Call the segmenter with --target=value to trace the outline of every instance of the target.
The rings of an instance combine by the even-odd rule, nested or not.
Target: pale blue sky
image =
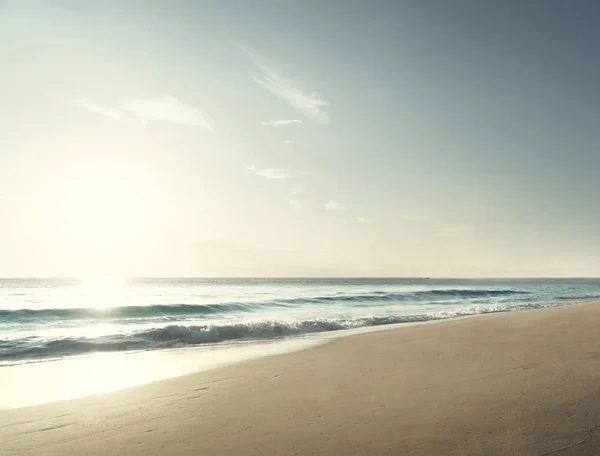
[[[600,9],[593,1],[404,1],[102,1],[0,1],[0,276],[69,276],[92,275],[183,276],[600,276],[599,181],[600,108],[598,56]]]

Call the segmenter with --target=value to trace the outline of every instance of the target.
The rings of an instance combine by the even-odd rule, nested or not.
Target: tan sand
[[[344,338],[306,351],[272,357],[108,394],[0,413],[0,455],[422,455],[426,456],[447,455],[600,455],[600,332],[600,303],[593,303],[565,307],[503,314],[417,326]]]

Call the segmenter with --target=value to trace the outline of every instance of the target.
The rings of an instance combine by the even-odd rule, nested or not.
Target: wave
[[[375,292],[347,295],[327,296],[289,299],[287,303],[300,304],[335,302],[351,302],[355,303],[375,301],[422,301],[426,300],[430,301],[440,299],[458,299],[489,298],[512,295],[523,294],[530,294],[526,291],[508,289],[434,289],[430,290],[397,293],[381,292]]]
[[[131,306],[100,308],[64,308],[0,310],[0,319],[6,319],[22,323],[33,320],[49,320],[54,322],[58,320],[82,320],[127,319],[176,316],[199,315],[209,315],[213,314],[250,311],[254,309],[256,305],[240,303],[227,303],[223,304],[164,304],[144,306]]]
[[[186,347],[227,342],[257,340],[270,340],[313,333],[335,331],[362,327],[419,322],[490,313],[518,310],[525,308],[539,307],[543,305],[505,307],[498,306],[480,307],[467,307],[447,312],[436,312],[427,314],[404,316],[374,316],[349,319],[318,319],[293,322],[277,320],[255,321],[231,324],[223,323],[219,324],[186,326],[172,325],[129,333],[122,333],[96,338],[61,338],[37,342],[31,339],[9,340],[0,340],[0,367],[3,360],[13,363],[17,360],[26,360],[63,357],[98,352],[116,352]]]
[[[578,295],[572,295],[556,296],[556,298],[554,299],[561,300],[568,300],[572,301],[585,300],[599,300],[600,298],[600,294],[582,294]]]
[[[0,310],[0,320],[17,323],[45,322],[52,323],[69,320],[101,320],[152,319],[176,320],[180,317],[199,317],[218,314],[243,313],[249,313],[266,308],[299,306],[306,305],[325,305],[336,304],[349,305],[358,307],[380,302],[437,302],[463,300],[486,299],[507,296],[529,294],[525,291],[509,289],[433,289],[424,291],[402,292],[382,292],[378,291],[366,293],[308,297],[271,300],[258,303],[243,303],[185,304],[162,304],[142,306],[130,306],[99,308],[60,308]]]

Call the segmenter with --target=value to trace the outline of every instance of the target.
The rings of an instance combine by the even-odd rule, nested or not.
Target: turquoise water
[[[305,334],[406,322],[424,321],[487,313],[562,305],[600,298],[600,279],[526,280],[333,279],[132,279],[128,280],[0,279],[0,365],[11,365],[34,361],[44,361],[97,352],[124,352],[287,338]]]

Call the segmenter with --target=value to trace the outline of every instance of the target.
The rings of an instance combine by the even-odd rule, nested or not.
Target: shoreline
[[[288,354],[311,349],[350,337],[366,334],[405,329],[414,326],[439,324],[500,314],[539,310],[550,308],[577,305],[586,303],[571,303],[552,306],[502,310],[426,320],[359,327],[355,328],[311,333],[277,339],[253,340],[143,351],[98,353],[48,360],[42,360],[0,367],[0,375],[4,388],[0,392],[0,411],[31,407],[68,400],[72,400],[126,389],[248,362],[259,359]],[[98,381],[99,371],[119,369],[122,375],[109,381]],[[44,378],[44,385],[39,384],[36,378]],[[22,390],[18,396],[11,392],[17,389]],[[68,378],[69,382],[65,383],[63,378]]]
[[[490,314],[484,319],[469,318],[446,320],[444,325],[418,325],[345,337],[308,350],[272,356],[99,395],[19,409],[0,411],[0,447],[5,455],[28,454],[164,454],[328,454],[487,455],[530,454],[591,455],[600,453],[597,416],[600,411],[600,341],[596,336],[600,321],[600,303],[593,302],[519,312]]]

